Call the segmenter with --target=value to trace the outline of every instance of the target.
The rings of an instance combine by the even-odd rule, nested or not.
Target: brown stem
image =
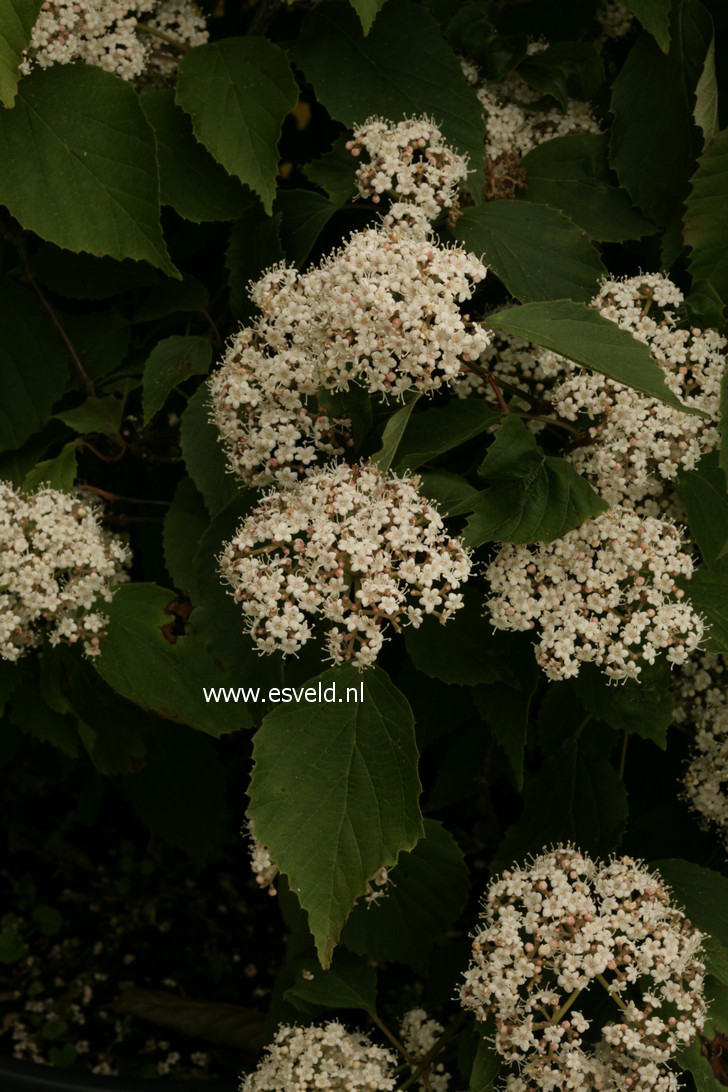
[[[5,236],[14,248],[19,258],[23,275],[21,279],[31,287],[47,314],[52,324],[62,340],[85,389],[90,396],[96,396],[96,389],[93,381],[87,372],[75,347],[56,312],[35,278],[30,263],[24,237],[21,229],[17,229],[11,226],[4,229]]]
[[[116,462],[123,458],[126,451],[126,446],[122,440],[122,445],[117,452],[112,455],[104,455],[86,439],[82,439],[80,447],[89,449],[96,457],[105,462]]]
[[[487,381],[496,396],[500,407],[503,413],[506,414],[509,412],[508,407],[503,397],[501,390],[491,372],[487,372]]]
[[[128,497],[115,494],[107,491],[95,486],[87,485],[79,485],[79,490],[86,491],[97,495],[106,500],[113,502],[120,502],[168,507],[171,503],[170,501]]]

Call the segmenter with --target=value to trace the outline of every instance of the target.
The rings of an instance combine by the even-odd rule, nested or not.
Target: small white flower
[[[315,1092],[320,1089],[335,1092],[390,1092],[398,1086],[394,1074],[398,1059],[391,1051],[373,1044],[364,1034],[348,1031],[335,1020],[324,1024],[305,1027],[280,1026],[257,1069],[242,1079],[241,1092]]]

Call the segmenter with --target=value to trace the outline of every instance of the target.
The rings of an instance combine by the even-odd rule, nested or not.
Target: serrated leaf
[[[725,969],[725,961],[728,956],[728,879],[720,873],[686,860],[673,858],[655,860],[650,863],[660,874],[673,893],[675,903],[684,909],[691,922],[711,937],[713,944],[719,946],[717,965],[715,971],[709,958],[706,964],[710,972],[721,976]]]
[[[92,65],[78,64],[37,68],[20,82],[15,109],[0,113],[0,142],[3,148],[3,168],[0,178],[0,199],[22,226],[63,248],[123,259],[145,260],[172,276],[179,275],[167,252],[159,221],[159,191],[154,137],[131,84]]]
[[[2,401],[0,405],[0,451],[20,448],[30,436],[42,428],[55,402],[65,390],[69,380],[68,359],[63,345],[33,293],[9,278],[0,280],[0,371],[2,375]]]
[[[718,129],[718,96],[715,61],[715,38],[713,37],[709,46],[701,74],[696,87],[694,117],[695,122],[702,132],[704,147],[710,142]]]
[[[60,314],[65,329],[80,357],[86,372],[94,381],[104,378],[121,366],[127,355],[131,338],[131,324],[126,316],[113,307],[97,311],[86,311],[82,314]],[[84,390],[80,377],[73,371],[72,384],[79,393]]]
[[[728,226],[728,128],[715,135],[699,160],[697,170],[692,179],[690,194],[687,199],[684,223],[684,241],[690,247],[689,266],[694,282],[707,282],[718,295],[724,307],[728,300],[728,256],[725,243]]]
[[[303,170],[307,178],[325,191],[336,205],[341,206],[357,193],[355,176],[358,165],[357,160],[346,147],[349,134],[342,134],[330,151],[318,159],[306,164]]]
[[[671,27],[670,53],[666,57],[650,34],[643,33],[634,45],[613,86],[611,109],[614,116],[609,160],[622,185],[645,215],[658,224],[667,225],[679,219],[695,157],[701,147],[701,134],[693,119],[694,94],[713,38],[712,18],[699,0],[687,0],[674,6]]]
[[[701,646],[707,652],[728,653],[728,570],[721,568],[717,571],[710,571],[703,569],[698,569],[689,580],[679,581],[688,599],[697,612],[702,616],[706,624],[706,630]]]
[[[589,43],[573,42],[555,42],[542,51],[526,57],[518,67],[518,74],[531,87],[543,94],[552,96],[565,111],[571,98],[586,100],[594,97],[605,81],[604,65],[595,47]]]
[[[300,189],[282,190],[277,197],[275,207],[281,217],[280,234],[282,244],[287,258],[300,267],[304,264],[310,252],[324,227],[338,210],[338,206],[317,191]]]
[[[678,494],[685,510],[691,534],[699,548],[704,566],[711,570],[728,568],[728,562],[721,563],[721,554],[728,538],[728,494],[725,475],[718,463],[717,452],[704,457],[695,470],[680,472],[677,480]]]
[[[164,89],[146,92],[140,96],[140,103],[156,137],[159,166],[161,203],[172,207],[183,218],[197,223],[238,219],[251,196],[237,178],[231,177],[195,138],[189,117],[175,104],[173,91]]]
[[[673,720],[672,702],[669,667],[663,656],[652,665],[644,664],[638,679],[627,679],[623,684],[610,686],[607,677],[593,664],[582,664],[578,677],[573,681],[575,690],[585,709],[595,717],[616,730],[636,734],[652,741],[664,750],[667,745],[666,733]]]
[[[372,455],[370,461],[384,473],[390,469],[399,448],[413,410],[420,396],[419,394],[414,394],[388,419],[383,431],[381,447]]]
[[[203,498],[190,478],[184,478],[178,483],[172,503],[165,516],[163,528],[163,546],[166,567],[176,586],[197,601],[198,587],[195,570],[195,559],[200,541],[210,525],[210,519]]]
[[[419,492],[433,502],[443,517],[453,517],[471,512],[481,493],[472,486],[461,476],[445,470],[421,473]]]
[[[526,200],[559,210],[586,231],[591,239],[603,241],[624,241],[655,233],[656,227],[644,219],[633,206],[626,192],[611,182],[607,158],[607,139],[605,134],[581,133],[554,138],[536,146],[522,158],[522,164],[527,176]]]
[[[634,388],[686,413],[696,412],[683,405],[667,386],[663,370],[644,344],[593,309],[569,300],[554,300],[548,303],[530,303],[493,314],[488,317],[487,324],[517,335],[562,355],[578,364],[600,373],[617,382]]]
[[[225,1045],[250,1055],[256,1055],[262,1048],[265,1041],[265,1015],[253,1009],[225,1003],[198,1000],[164,991],[134,987],[122,991],[114,1006],[117,1011],[143,1021],[213,1043]]]
[[[225,263],[230,291],[230,305],[234,315],[244,321],[252,317],[255,309],[249,296],[249,283],[260,275],[263,270],[279,262],[285,257],[280,239],[281,217],[280,212],[270,217],[266,216],[258,199],[252,195],[243,213],[233,226],[225,255]]]
[[[608,506],[585,479],[564,459],[545,455],[532,434],[517,416],[510,414],[504,418],[479,472],[490,484],[475,505],[462,536],[465,545],[474,548],[486,542],[550,542],[604,511]]]
[[[368,34],[378,14],[386,0],[349,0],[360,20],[364,35]]]
[[[0,102],[5,107],[12,107],[15,99],[19,77],[19,67],[23,54],[30,42],[33,27],[43,0],[2,0],[0,7]]]
[[[257,838],[267,846],[306,911],[322,965],[328,967],[345,922],[357,898],[365,894],[367,884],[381,868],[395,865],[401,852],[412,849],[424,831],[417,801],[420,793],[412,715],[407,703],[381,670],[373,667],[363,675],[351,667],[330,669],[308,685],[329,687],[335,682],[340,696],[350,687],[364,686],[364,702],[346,702],[342,695],[336,704],[299,704],[291,708],[280,707],[266,716],[255,738],[254,753],[255,763],[249,793],[251,802],[248,813],[255,823]]]
[[[539,681],[539,670],[533,658],[520,658],[513,663],[515,678],[509,681],[510,685],[500,682],[478,687],[473,694],[474,701],[482,717],[491,729],[495,738],[506,753],[514,774],[517,787],[520,791],[523,786],[524,755],[531,702]]]
[[[214,515],[236,496],[238,489],[235,478],[228,471],[225,457],[216,428],[209,419],[209,390],[204,382],[190,399],[182,418],[180,441],[187,471],[204,498],[210,514]]]
[[[200,337],[173,335],[158,342],[148,357],[144,366],[143,381],[143,404],[145,425],[161,409],[172,389],[191,376],[208,373],[212,357],[212,348],[208,339]]]
[[[373,967],[363,960],[343,949],[338,949],[328,970],[323,970],[315,960],[302,959],[297,966],[294,983],[286,992],[286,999],[303,1002],[306,1007],[313,1006],[328,1008],[357,1009],[373,1013],[376,1009],[376,995],[377,975]]]
[[[96,397],[89,397],[77,407],[57,413],[56,418],[61,421],[78,434],[96,434],[112,436],[117,435],[121,426],[125,405],[124,399],[111,395],[100,398]]]
[[[598,255],[585,235],[574,222],[555,209],[523,201],[498,200],[478,207],[463,208],[454,229],[455,238],[484,261],[515,299],[523,301],[545,300],[560,297],[586,301],[595,294],[600,279],[606,271]]]
[[[502,1060],[495,1050],[490,1040],[481,1037],[478,1043],[477,1049],[471,1072],[468,1092],[493,1092],[495,1078],[499,1075],[502,1065]]]
[[[106,635],[101,640],[101,654],[93,660],[93,665],[104,680],[118,693],[143,707],[171,720],[175,720],[216,736],[248,727],[252,721],[247,706],[232,703],[206,703],[202,688],[231,685],[220,666],[209,654],[202,640],[193,631],[179,636],[175,633],[175,616],[169,608],[175,603],[175,593],[150,583],[132,583],[117,588],[110,604],[104,604],[103,611],[109,618]]]
[[[69,492],[73,487],[77,472],[76,440],[66,444],[55,457],[37,463],[35,467],[27,473],[23,482],[23,490],[28,493],[33,492],[44,484],[62,492]]]
[[[271,212],[275,193],[278,164],[277,146],[284,118],[295,105],[298,98],[298,89],[285,53],[280,47],[262,37],[228,38],[191,49],[180,63],[175,102],[191,117],[195,136],[230,174],[237,177],[259,195],[267,212]]]
[[[160,278],[160,273],[149,264],[128,259],[121,261],[81,253],[75,254],[48,243],[40,246],[33,255],[33,273],[39,282],[61,296],[72,299],[95,300],[104,300],[140,287],[145,287],[157,283]],[[88,318],[94,312],[87,312],[84,318]]]
[[[494,636],[492,624],[485,616],[483,596],[468,585],[464,591],[464,605],[445,625],[433,618],[425,618],[419,628],[408,627],[405,631],[406,647],[415,667],[424,674],[446,683],[467,686],[493,682],[501,678],[503,663],[509,656],[501,635]]]
[[[670,46],[670,18],[671,0],[625,0],[625,5],[637,18],[645,29],[654,37],[663,53],[667,53]]]
[[[370,905],[362,904],[356,906],[345,926],[341,942],[353,951],[380,961],[404,963],[421,972],[426,971],[428,958],[433,947],[455,923],[466,901],[468,892],[468,875],[463,853],[452,835],[436,820],[426,819],[424,823],[425,834],[411,852],[403,853],[396,867],[392,870],[382,898],[378,899]]]
[[[414,415],[409,421],[397,451],[395,466],[398,471],[417,468],[424,463],[480,435],[495,424],[502,415],[501,410],[491,406],[481,398],[450,401],[446,406],[427,409]]]
[[[352,127],[376,115],[397,121],[413,114],[431,114],[455,149],[468,156],[474,192],[479,194],[484,156],[484,121],[474,88],[467,83],[456,57],[442,37],[437,22],[424,8],[407,0],[389,0],[366,38],[351,7],[342,3],[321,3],[304,21],[300,35],[291,52],[293,58],[313,85],[318,99],[336,119]]]

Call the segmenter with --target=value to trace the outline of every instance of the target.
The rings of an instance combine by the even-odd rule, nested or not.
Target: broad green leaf
[[[349,0],[353,8],[356,12],[360,20],[364,34],[368,34],[378,14],[386,0]]]
[[[230,292],[230,307],[236,318],[246,322],[256,311],[249,297],[249,283],[259,277],[263,270],[279,262],[285,257],[280,239],[281,217],[280,212],[271,217],[266,216],[258,199],[251,195],[245,210],[233,226],[225,255],[225,262]]]
[[[526,778],[523,814],[507,831],[497,850],[490,870],[499,871],[517,861],[522,861],[528,854],[542,851],[544,846],[573,842],[586,852],[606,857],[618,844],[626,823],[628,811],[626,790],[615,769],[606,758],[584,745],[582,738],[574,738],[549,755],[540,771]]]
[[[612,183],[607,158],[607,137],[603,134],[581,133],[554,138],[536,146],[521,161],[527,177],[526,198],[533,203],[550,206],[568,216],[593,239],[604,241],[623,241],[654,233],[657,229],[635,210],[626,192]]]
[[[0,200],[22,226],[63,248],[121,259],[130,258],[147,261],[173,277],[178,274],[167,253],[159,221],[159,190],[154,137],[139,104],[133,85],[92,65],[78,64],[37,68],[20,82],[15,109],[0,113],[0,143],[3,149],[3,169],[0,175]]]
[[[709,957],[706,965],[711,973],[721,976],[725,969],[725,962],[728,955],[728,879],[720,873],[685,860],[673,858],[652,861],[650,865],[658,871],[674,895],[674,902],[684,909],[689,919],[710,937],[718,958],[715,970]]]
[[[56,456],[50,459],[41,461],[31,470],[26,475],[23,484],[23,490],[28,493],[33,492],[44,484],[62,492],[69,492],[73,487],[77,472],[76,440],[66,444]]]
[[[166,279],[155,285],[149,287],[143,294],[142,300],[135,308],[131,318],[135,323],[151,321],[181,312],[205,312],[209,303],[209,292],[201,280],[186,272],[180,280]]]
[[[687,597],[695,609],[703,618],[706,624],[706,631],[701,647],[710,652],[728,653],[728,571],[721,567],[717,572],[699,568],[690,579],[681,581]]]
[[[670,47],[670,18],[671,0],[625,0],[626,7],[637,17],[644,29],[654,37],[663,53],[667,53]]]
[[[468,1092],[493,1092],[495,1078],[499,1075],[502,1065],[502,1061],[489,1039],[481,1038],[479,1041],[470,1077]]]
[[[95,300],[105,300],[134,289],[155,284],[160,280],[160,273],[149,264],[128,259],[120,261],[84,253],[75,254],[47,243],[40,246],[33,255],[32,264],[35,278],[44,286],[63,297],[72,299]],[[85,319],[94,313],[86,312]]]
[[[530,303],[490,315],[487,324],[524,338],[564,356],[578,364],[605,375],[616,382],[632,387],[686,413],[696,412],[685,407],[667,386],[663,371],[644,344],[593,309],[569,300],[554,300],[548,303]]]
[[[490,406],[482,397],[462,400],[454,400],[441,407],[427,409],[414,415],[409,421],[398,449],[394,465],[398,471],[416,468],[426,462],[480,435],[495,424],[502,416],[502,410]]]
[[[476,254],[504,284],[513,297],[522,301],[546,300],[560,297],[586,301],[595,295],[599,281],[606,271],[598,255],[584,234],[574,222],[555,209],[525,201],[497,200],[478,207],[463,209],[454,229],[454,237],[469,250]]]
[[[15,99],[19,77],[19,67],[23,54],[30,42],[33,27],[43,0],[3,0],[0,4],[0,102],[5,107],[12,107]]]
[[[617,686],[609,684],[607,677],[593,664],[582,665],[578,676],[573,683],[575,690],[585,709],[595,717],[616,730],[636,734],[653,741],[664,750],[667,745],[666,732],[673,721],[669,666],[663,657],[659,657],[654,665],[645,664],[636,680],[629,679]]]
[[[78,434],[96,434],[112,436],[119,434],[125,406],[124,400],[113,395],[109,395],[101,398],[89,397],[77,407],[57,413],[56,418],[61,421]]]
[[[517,416],[509,415],[504,418],[479,472],[490,484],[474,507],[462,536],[465,544],[474,548],[486,542],[550,542],[604,511],[609,506],[595,492],[587,481],[565,459],[545,455],[532,434]]]
[[[445,470],[421,473],[419,492],[433,502],[443,517],[453,517],[471,512],[480,495],[480,491],[474,488],[461,476]]]
[[[87,373],[93,381],[103,379],[122,365],[127,355],[131,339],[132,328],[128,318],[120,311],[114,308],[106,308],[98,311],[85,310],[83,314],[73,313],[60,314],[65,329],[77,351]],[[72,374],[72,385],[79,392],[84,390],[81,380],[74,370]]]
[[[287,999],[303,1002],[306,1008],[310,1006],[329,1008],[356,1009],[372,1012],[376,1010],[376,995],[377,977],[375,969],[362,959],[343,949],[337,949],[331,967],[325,971],[314,959],[303,959],[297,967],[294,984],[286,992]]]
[[[685,0],[673,7],[670,53],[666,57],[651,35],[643,33],[634,45],[613,86],[611,109],[614,116],[609,159],[622,185],[645,215],[660,225],[679,220],[695,158],[701,147],[701,136],[693,117],[695,93],[713,37],[712,19],[700,0]]]
[[[508,650],[500,635],[494,635],[492,625],[485,615],[485,600],[471,585],[464,590],[464,605],[445,625],[433,618],[425,618],[420,628],[406,627],[405,641],[408,652],[415,667],[424,674],[446,683],[467,686],[493,682],[501,678],[504,660],[508,659]]]
[[[707,146],[717,131],[719,126],[718,115],[718,96],[715,61],[715,38],[713,37],[710,44],[696,89],[695,98],[694,121],[701,130],[703,135],[703,147]]]
[[[298,99],[298,89],[285,53],[281,48],[262,37],[224,39],[194,48],[187,53],[180,64],[176,95],[177,104],[190,116],[195,136],[230,174],[237,177],[259,195],[267,212],[271,212],[275,194],[278,159],[277,145],[284,119]]]
[[[187,471],[204,498],[210,514],[214,515],[236,496],[238,489],[234,476],[228,472],[225,456],[215,427],[209,419],[209,390],[204,382],[190,399],[182,418],[180,441]]]
[[[200,337],[173,335],[158,342],[148,357],[144,366],[143,381],[143,396],[144,422],[148,423],[151,419],[162,407],[173,388],[193,375],[208,373],[212,357],[212,349],[208,339]]]
[[[724,307],[728,300],[728,256],[725,243],[728,230],[728,128],[715,135],[700,158],[697,171],[692,179],[692,189],[687,199],[684,223],[684,241],[690,247],[689,268],[695,283],[706,282],[718,295]]]
[[[540,52],[528,56],[518,67],[518,75],[530,86],[543,94],[553,96],[564,111],[572,98],[585,100],[594,97],[603,84],[605,77],[603,62],[594,46],[584,42],[556,42]]]
[[[190,595],[194,602],[198,601],[195,567],[195,557],[202,537],[210,526],[210,519],[203,498],[190,478],[183,478],[178,484],[173,501],[165,516],[163,530],[163,546],[166,567],[177,588]]]
[[[247,814],[254,820],[257,837],[267,846],[306,911],[322,965],[328,967],[342,929],[357,899],[366,893],[367,884],[382,867],[394,867],[402,851],[412,850],[424,831],[418,805],[420,790],[412,715],[407,703],[382,671],[375,667],[362,674],[349,666],[327,671],[308,685],[336,686],[339,693],[364,685],[364,702],[346,702],[342,696],[337,704],[302,704],[280,707],[266,716],[254,742],[255,764],[249,790],[251,803]]]
[[[346,147],[349,136],[345,132],[334,144],[332,149],[320,158],[305,165],[303,170],[307,178],[325,191],[333,202],[339,206],[352,199],[357,192],[355,178],[358,161]]]
[[[156,138],[159,167],[161,204],[170,206],[185,219],[200,223],[208,221],[235,220],[242,214],[251,195],[236,178],[231,177],[195,138],[189,118],[175,103],[173,90],[154,90],[140,95],[140,103]]]
[[[275,207],[281,218],[280,227],[280,237],[287,258],[300,267],[304,264],[321,232],[331,218],[338,211],[338,206],[317,191],[300,189],[281,190],[277,197]]]
[[[263,1013],[253,1008],[225,1003],[194,999],[168,991],[132,987],[123,990],[114,1005],[115,1011],[134,1017],[139,1021],[169,1029],[188,1037],[226,1046],[250,1056],[256,1056],[265,1044],[265,1018]]]
[[[425,819],[425,835],[410,852],[402,854],[382,897],[370,905],[360,904],[356,906],[345,926],[341,939],[344,945],[354,951],[380,961],[404,963],[424,973],[431,950],[455,924],[466,901],[468,892],[468,875],[463,853],[452,835],[437,820]]]
[[[705,568],[727,570],[728,558],[721,559],[721,554],[728,539],[728,494],[725,475],[718,463],[717,452],[704,457],[696,469],[691,471],[681,471],[678,476],[678,493],[686,512],[691,534],[699,548]]]
[[[491,729],[495,738],[504,750],[512,768],[518,790],[523,788],[524,755],[531,702],[539,681],[539,670],[534,659],[529,656],[517,659],[513,664],[515,676],[510,685],[502,681],[479,687],[473,693],[474,701],[482,717]]]
[[[92,662],[101,677],[118,693],[139,705],[169,719],[178,721],[216,736],[248,727],[252,721],[247,707],[233,703],[207,703],[202,688],[239,684],[223,673],[218,662],[209,655],[203,641],[193,631],[177,636],[172,606],[175,602],[175,593],[149,583],[133,583],[118,587],[110,604],[104,604],[103,611],[109,618],[106,635],[101,641],[101,654]]]
[[[375,115],[397,121],[417,113],[431,115],[455,149],[468,156],[474,190],[479,192],[484,158],[484,123],[478,98],[461,71],[459,61],[442,37],[436,20],[421,6],[406,0],[388,0],[368,36],[364,36],[353,11],[345,3],[323,3],[305,18],[299,38],[290,53],[313,86],[318,99],[334,118],[352,127]]]
[[[23,731],[41,742],[47,742],[69,757],[75,757],[80,749],[80,741],[76,725],[71,717],[49,706],[40,690],[38,676],[34,673],[33,677],[24,680],[11,696],[9,716],[10,721]]]
[[[0,452],[18,448],[45,424],[55,402],[64,391],[69,381],[68,360],[64,346],[33,293],[8,277],[0,280],[0,373],[2,377],[2,399],[0,403]]]
[[[383,473],[388,471],[391,467],[399,448],[413,410],[420,396],[419,394],[413,394],[387,421],[382,436],[382,446],[371,457],[370,461],[380,469]]]

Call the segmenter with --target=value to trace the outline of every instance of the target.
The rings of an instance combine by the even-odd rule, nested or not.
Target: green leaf
[[[611,182],[607,158],[607,139],[605,134],[580,133],[554,138],[538,145],[523,157],[522,164],[527,176],[527,199],[533,203],[550,206],[568,216],[593,239],[609,242],[637,239],[657,230],[635,210],[627,194]]]
[[[236,178],[231,177],[195,138],[189,118],[175,103],[173,90],[154,90],[140,95],[140,103],[156,138],[159,167],[161,203],[172,207],[182,218],[199,223],[210,221],[235,220],[240,216],[251,196]]]
[[[479,472],[490,484],[490,488],[482,494],[471,515],[462,536],[465,544],[473,548],[490,541],[507,542],[550,542],[606,510],[608,506],[595,492],[587,481],[564,459],[545,455],[532,434],[517,416],[509,415],[504,418]]]
[[[413,114],[430,114],[440,126],[446,139],[462,154],[468,155],[474,191],[479,193],[484,159],[484,121],[475,90],[469,85],[452,50],[443,39],[437,22],[423,7],[408,0],[389,0],[366,39],[352,10],[344,3],[321,3],[304,21],[299,38],[291,51],[293,59],[313,85],[318,99],[334,118],[352,127],[375,115],[397,121]]]
[[[62,343],[33,293],[9,278],[0,280],[0,372],[2,376],[2,400],[0,404],[0,452],[21,447],[29,437],[42,428],[55,402],[67,387],[69,377],[67,356]]]
[[[689,580],[682,580],[680,583],[693,607],[703,618],[706,624],[706,631],[701,647],[708,652],[728,653],[728,572],[722,568],[717,571],[698,569]]]
[[[425,618],[419,628],[407,627],[405,631],[405,641],[408,652],[416,668],[424,674],[449,684],[469,686],[496,681],[502,677],[503,663],[509,656],[501,635],[494,635],[492,624],[485,616],[483,595],[469,585],[464,592],[464,605],[445,625],[433,618]]]
[[[728,956],[728,879],[720,873],[685,860],[673,858],[652,861],[651,866],[659,872],[673,893],[676,904],[684,909],[690,921],[712,939],[712,947],[708,952],[707,969],[718,977],[723,977]],[[715,964],[710,957],[714,951],[717,957]]]
[[[178,274],[167,253],[159,221],[159,195],[155,141],[131,84],[92,65],[77,64],[37,68],[20,82],[15,109],[0,113],[0,143],[3,148],[3,169],[0,175],[0,200],[23,227],[66,249],[113,257],[143,259],[174,277]]]
[[[603,85],[605,77],[603,62],[594,46],[584,42],[556,42],[541,52],[528,56],[518,67],[518,74],[528,85],[544,94],[552,96],[565,111],[571,98],[586,100],[593,97]]]
[[[351,667],[330,669],[307,685],[329,687],[335,682],[340,695],[349,687],[364,686],[364,701],[338,704],[307,704],[278,708],[266,716],[254,742],[255,763],[249,791],[251,803],[248,813],[255,823],[257,837],[267,846],[306,911],[322,965],[328,967],[342,928],[356,900],[366,892],[367,883],[383,867],[393,867],[402,851],[412,849],[424,831],[418,805],[420,789],[412,714],[406,701],[380,669],[374,667],[362,675]]]
[[[493,1082],[500,1072],[502,1064],[501,1058],[496,1052],[490,1040],[480,1038],[472,1068],[468,1092],[493,1092],[494,1086]]]
[[[89,397],[77,407],[57,413],[56,418],[61,421],[78,434],[98,434],[111,436],[118,435],[120,429],[125,407],[124,399],[110,395],[102,398]]]
[[[382,434],[382,446],[371,457],[370,461],[383,472],[388,471],[391,467],[400,445],[412,412],[421,394],[414,394],[388,419]]]
[[[518,790],[523,788],[524,755],[531,702],[539,681],[539,670],[533,658],[520,657],[513,665],[516,675],[515,686],[500,682],[478,687],[473,694],[475,703],[483,719],[491,729],[494,736],[505,752],[512,768]]]
[[[151,321],[181,312],[205,312],[209,303],[209,294],[205,285],[199,279],[186,272],[180,280],[167,279],[156,285],[150,287],[144,294],[142,302],[133,310],[132,319],[135,323]]]
[[[304,166],[303,171],[307,178],[316,185],[323,189],[337,206],[341,206],[352,198],[357,192],[355,177],[358,164],[357,160],[345,146],[349,138],[346,132],[335,142],[331,151]]]
[[[177,385],[193,375],[208,373],[212,357],[212,349],[208,339],[200,337],[173,335],[158,342],[148,357],[144,366],[143,381],[143,404],[145,425],[162,408],[169,394]]]
[[[131,260],[117,261],[84,253],[74,254],[46,242],[33,253],[32,264],[35,278],[43,285],[61,296],[72,299],[97,300],[109,299],[134,289],[156,284],[160,278],[159,272],[146,263]],[[88,311],[83,317],[88,318],[94,313]]]
[[[29,45],[33,28],[43,0],[3,0],[0,10],[0,102],[5,107],[12,107],[15,99],[19,77],[18,69],[24,52]]]
[[[286,257],[300,267],[304,264],[321,232],[334,214],[338,211],[338,207],[326,197],[314,190],[292,189],[279,192],[275,207],[281,217],[280,235]]]
[[[276,45],[262,37],[228,38],[191,49],[180,63],[176,95],[177,104],[190,115],[195,136],[230,174],[237,177],[259,195],[268,214],[272,210],[278,167],[277,146],[284,118],[298,101],[298,89],[285,53]]]
[[[690,248],[689,267],[694,283],[707,283],[716,292],[724,307],[728,300],[728,256],[725,243],[728,226],[728,128],[715,135],[699,160],[697,170],[692,179],[692,189],[687,199],[684,223],[684,241]]]
[[[2,920],[0,927],[0,965],[8,965],[16,963],[28,954],[28,947],[15,926],[15,921],[7,921],[8,915]]]
[[[248,287],[250,282],[258,278],[263,270],[279,262],[285,257],[280,239],[281,217],[279,212],[272,217],[266,216],[258,199],[251,195],[245,210],[233,226],[225,256],[225,263],[230,291],[230,305],[234,315],[241,320],[245,321],[251,318],[255,310],[249,296]]]
[[[114,1006],[116,1011],[179,1033],[185,1036],[227,1046],[251,1056],[256,1056],[263,1047],[265,1040],[265,1019],[264,1014],[252,1008],[219,1002],[199,1000],[165,991],[132,987],[122,991]]]
[[[499,200],[477,207],[463,208],[454,230],[455,238],[482,259],[503,283],[514,298],[523,301],[545,300],[560,297],[586,301],[595,295],[600,278],[607,272],[598,255],[584,234],[574,222],[555,209],[524,201]]]
[[[715,38],[712,37],[701,74],[696,87],[694,117],[696,125],[701,129],[703,136],[703,147],[707,146],[717,131],[719,126],[718,113],[718,96],[715,61]]]
[[[364,35],[368,34],[378,14],[386,0],[349,0],[353,8],[356,12],[361,23]]]
[[[569,300],[554,300],[548,303],[531,303],[489,315],[487,324],[517,335],[566,357],[574,362],[642,392],[686,413],[695,412],[683,405],[666,385],[664,372],[645,345],[595,310]]]
[[[645,215],[659,224],[666,225],[679,218],[696,156],[701,146],[701,135],[693,119],[694,96],[713,37],[712,19],[699,0],[686,0],[674,6],[669,56],[665,56],[651,36],[645,33],[638,38],[614,83],[611,108],[614,118],[611,142],[611,163],[622,185]]]
[[[539,772],[526,779],[523,814],[507,831],[499,846],[491,866],[493,872],[501,870],[517,860],[522,861],[530,852],[541,852],[544,846],[573,842],[586,852],[605,857],[616,848],[625,826],[628,812],[626,790],[615,769],[605,757],[584,746],[581,738],[574,738],[550,755]]]
[[[471,512],[480,496],[480,491],[474,488],[461,476],[445,470],[439,470],[420,474],[420,493],[433,502],[443,517],[453,517]]]
[[[328,1008],[357,1009],[373,1013],[376,1009],[376,990],[377,980],[376,971],[368,963],[340,948],[335,954],[330,968],[324,971],[314,959],[303,959],[297,967],[294,984],[286,992],[286,999],[303,1002],[307,1012],[309,1006]]]
[[[667,53],[670,47],[670,18],[671,0],[625,0],[626,7],[637,17],[644,29],[654,37],[663,53]]]
[[[209,394],[207,384],[203,383],[190,399],[182,418],[180,441],[183,455],[188,473],[203,496],[211,516],[215,514],[237,495],[238,489],[234,476],[228,472],[225,456],[215,427],[209,419]]]
[[[653,741],[664,750],[667,745],[666,733],[673,720],[669,666],[663,657],[659,657],[654,665],[644,664],[638,679],[629,679],[619,685],[610,685],[603,673],[593,664],[582,665],[578,676],[573,682],[576,693],[587,711],[616,730],[636,734]]]
[[[131,338],[131,324],[123,313],[112,307],[97,311],[86,311],[82,314],[61,313],[60,317],[67,333],[75,347],[87,373],[94,381],[104,378],[121,366],[127,355]],[[84,390],[79,376],[73,371],[72,384],[79,393]]]
[[[728,558],[720,557],[728,538],[728,497],[725,475],[718,462],[717,452],[704,457],[694,471],[680,471],[677,479],[678,493],[686,512],[691,534],[699,548],[704,565],[711,570],[728,568]]]
[[[163,546],[166,567],[177,588],[192,596],[193,600],[197,602],[197,583],[195,571],[195,557],[202,537],[210,526],[210,519],[203,498],[190,478],[183,478],[178,484],[173,501],[165,516],[163,530]]]
[[[247,707],[233,703],[206,703],[202,688],[232,685],[208,652],[202,640],[193,631],[179,637],[175,632],[175,616],[169,608],[175,603],[175,593],[149,583],[135,583],[119,586],[110,604],[103,607],[109,618],[106,635],[101,642],[101,653],[92,663],[104,680],[118,693],[139,705],[169,719],[178,721],[216,736],[248,727],[252,721]]]
[[[462,851],[453,837],[437,820],[425,819],[424,824],[425,834],[411,852],[403,853],[390,875],[390,882],[384,890],[384,896],[370,905],[358,903],[347,922],[342,935],[342,943],[351,950],[379,961],[403,963],[425,974],[430,952],[455,924],[466,902],[468,891],[468,874]]]
[[[32,677],[23,681],[11,697],[9,718],[11,723],[41,742],[49,743],[69,757],[74,757],[79,753],[80,743],[77,729],[71,717],[51,707],[41,692],[39,676],[35,668]]]
[[[44,484],[62,492],[69,492],[73,487],[77,472],[76,440],[66,444],[55,457],[37,463],[35,467],[26,474],[23,484],[23,491],[30,494]]]
[[[397,470],[415,469],[422,464],[480,435],[497,422],[502,415],[501,410],[490,406],[480,397],[462,400],[453,400],[444,406],[428,409],[414,415],[408,423],[401,443],[398,449],[395,464]]]

